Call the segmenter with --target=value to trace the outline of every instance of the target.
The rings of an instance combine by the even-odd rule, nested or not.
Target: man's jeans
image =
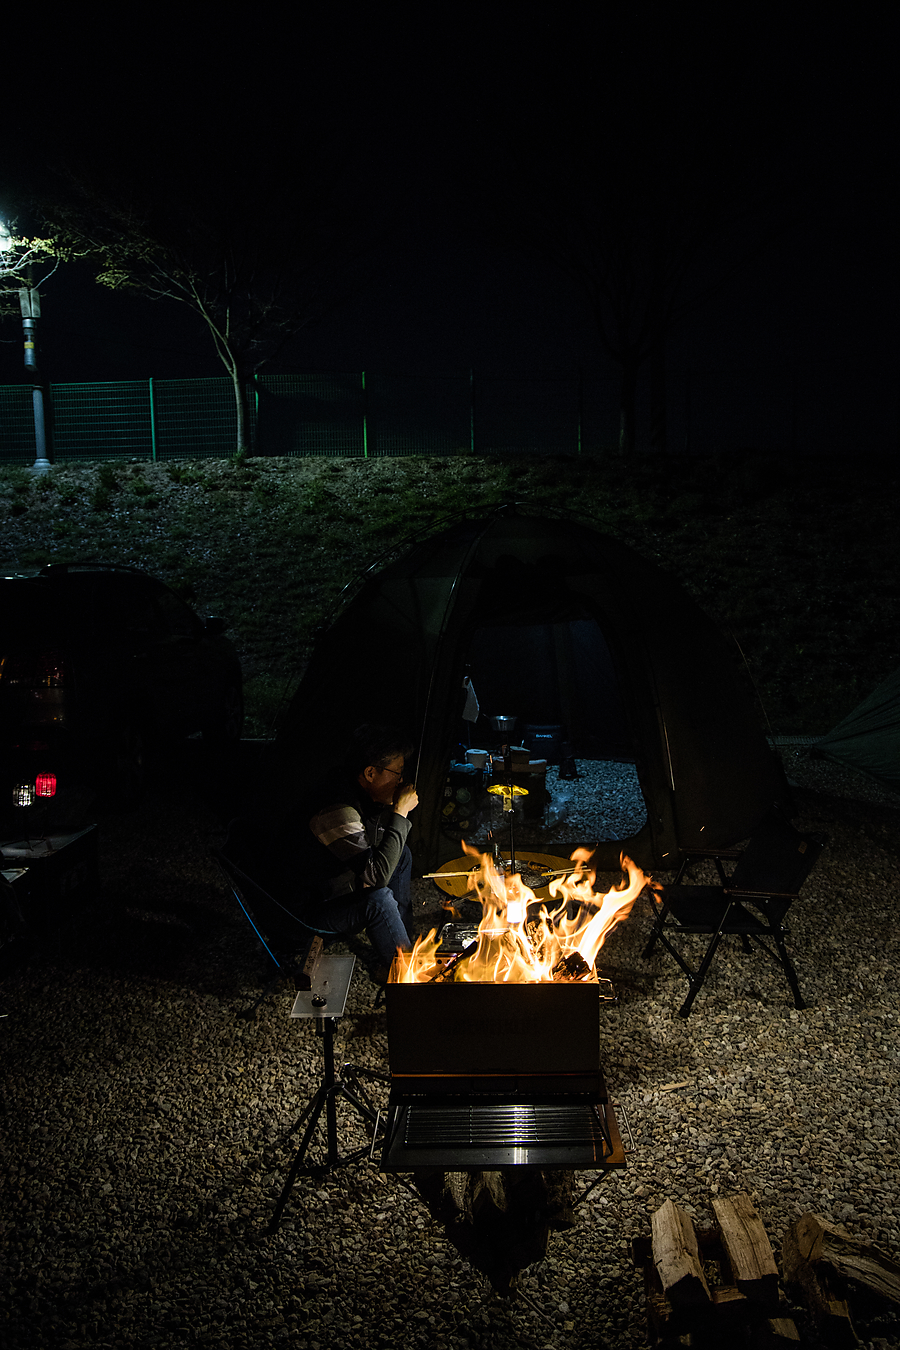
[[[303,921],[321,933],[356,933],[364,928],[381,964],[390,965],[398,946],[408,950],[410,943],[412,913],[410,887],[412,860],[409,848],[405,846],[400,860],[388,884],[383,887],[304,906]]]

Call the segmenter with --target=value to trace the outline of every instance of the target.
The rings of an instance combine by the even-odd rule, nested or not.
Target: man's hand
[[[418,795],[414,784],[399,784],[395,793],[394,806],[395,813],[407,818],[409,814],[418,804]]]

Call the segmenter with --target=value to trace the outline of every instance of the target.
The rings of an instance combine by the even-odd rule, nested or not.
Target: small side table
[[[370,1154],[373,1143],[341,1156],[338,1149],[337,1132],[337,1102],[339,1098],[347,1101],[363,1121],[372,1127],[373,1141],[379,1115],[365,1088],[365,1080],[390,1083],[389,1075],[346,1063],[341,1066],[340,1075],[336,1077],[334,1059],[334,1034],[336,1023],[344,1013],[356,956],[321,956],[311,979],[311,989],[298,992],[290,1014],[292,1018],[313,1019],[323,1043],[322,1077],[318,1089],[289,1133],[289,1137],[306,1124],[300,1144],[268,1229],[269,1235],[277,1230],[294,1184],[303,1164],[323,1109],[325,1109],[327,1154],[325,1163],[305,1170],[323,1172],[357,1161]]]

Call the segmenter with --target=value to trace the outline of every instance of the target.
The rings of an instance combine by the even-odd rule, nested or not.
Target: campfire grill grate
[[[406,1115],[405,1144],[406,1148],[463,1147],[514,1147],[568,1145],[595,1145],[602,1151],[607,1136],[595,1107],[589,1104],[560,1105],[518,1104],[514,1105],[436,1108],[409,1106]]]

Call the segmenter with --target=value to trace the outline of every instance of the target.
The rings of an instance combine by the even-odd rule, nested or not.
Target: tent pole
[[[437,673],[455,595],[461,578],[465,573],[474,553],[500,513],[495,511],[485,522],[466,551],[457,569],[448,594],[432,660],[427,693],[422,716],[422,730],[419,741],[414,782],[419,780],[424,744]]]

